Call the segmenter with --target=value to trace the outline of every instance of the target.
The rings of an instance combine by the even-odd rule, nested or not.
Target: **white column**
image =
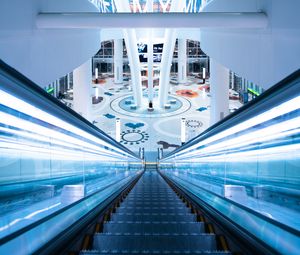
[[[186,141],[186,120],[185,118],[181,118],[181,142],[183,145]]]
[[[116,131],[115,138],[118,143],[119,142],[121,141],[121,125],[120,118],[116,118],[116,122],[115,125],[116,123],[115,129],[116,127]]]
[[[234,89],[234,82],[235,80],[234,75],[235,77],[234,72],[231,71],[230,73],[231,75],[231,79],[230,88],[233,89]]]
[[[206,68],[202,68],[202,79],[205,80],[206,78]]]
[[[212,125],[227,116],[229,112],[229,69],[228,69],[214,60],[210,58],[210,87],[211,103],[210,124]]]
[[[148,32],[148,44],[147,46],[148,52],[147,56],[148,54],[148,100],[153,102],[153,47],[152,34],[152,29],[150,28]]]
[[[153,102],[153,61],[153,42],[152,35],[153,37],[153,32],[152,28],[149,28],[148,31],[148,43],[147,47],[148,53],[147,51],[148,59],[148,98],[149,102]],[[148,0],[147,3],[147,12],[152,13],[153,11],[153,0]]]
[[[135,103],[139,108],[141,106],[142,94],[142,86],[141,73],[138,52],[136,34],[134,29],[124,29],[123,32],[127,51],[128,59],[130,64],[130,68],[132,85],[133,96],[135,101]]]
[[[91,119],[91,113],[92,101],[91,97],[92,93],[92,73],[91,60],[89,60],[77,68],[73,71],[73,94],[74,110],[77,112],[85,118],[90,121]]]
[[[67,76],[67,90],[71,89],[70,88],[70,73],[68,73]]]
[[[114,83],[119,84],[123,82],[123,40],[121,39],[115,39],[114,42]]]
[[[97,100],[99,97],[99,88],[97,87],[95,87],[95,99]]]
[[[186,83],[187,79],[187,56],[186,52],[187,44],[187,40],[185,39],[178,39],[178,82],[181,83]]]
[[[170,71],[174,49],[175,44],[176,40],[176,30],[174,29],[166,29],[165,34],[165,38],[163,48],[162,58],[160,66],[159,88],[159,104],[162,109],[166,103],[167,103],[169,90],[170,88]]]
[[[160,107],[165,107],[163,106],[167,103],[169,90],[170,88],[170,71],[174,49],[175,44],[176,40],[176,29],[167,29],[165,30],[164,43],[161,63],[160,66],[159,89],[159,103]],[[173,0],[171,6],[169,13],[170,12],[181,12],[185,6],[184,1],[178,0]]]
[[[132,85],[133,96],[137,107],[140,107],[142,99],[142,83],[140,65],[138,53],[136,33],[135,29],[123,29],[124,38],[127,51],[128,59],[130,66],[131,77]],[[129,1],[119,0],[114,0],[115,3],[117,11],[120,12],[131,13],[130,4],[129,6]]]
[[[98,79],[98,68],[95,68],[94,72],[95,74],[95,79]]]
[[[55,97],[57,97],[59,89],[59,80],[58,78],[55,82],[54,86],[54,90],[53,95]]]

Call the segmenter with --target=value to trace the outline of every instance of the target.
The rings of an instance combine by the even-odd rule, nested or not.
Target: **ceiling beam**
[[[232,13],[210,12],[202,12],[198,13],[41,13],[37,15],[36,26],[41,29],[90,29],[113,28],[257,28],[266,28],[268,25],[268,18],[266,14],[262,12],[236,12]]]

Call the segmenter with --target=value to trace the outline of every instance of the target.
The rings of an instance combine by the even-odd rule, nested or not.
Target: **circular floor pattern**
[[[183,97],[173,95],[169,97],[169,101],[177,102],[170,105],[170,109],[164,109],[156,107],[155,106],[158,105],[158,100],[159,99],[155,98],[153,103],[154,105],[154,111],[150,112],[147,109],[147,98],[143,98],[142,107],[135,109],[131,109],[130,104],[128,104],[129,101],[133,101],[132,94],[128,95],[128,94],[117,98],[112,101],[110,105],[112,110],[116,112],[128,116],[139,117],[164,117],[175,116],[183,113],[187,111],[191,108],[191,104],[189,100]]]
[[[121,136],[121,143],[125,145],[134,145],[144,143],[147,141],[148,141],[149,137],[148,133],[144,131],[138,130],[132,129],[134,130],[130,130],[122,131]]]
[[[203,123],[201,121],[197,120],[187,120],[186,122],[186,126],[190,128],[195,128],[193,129],[199,128],[203,126]]]

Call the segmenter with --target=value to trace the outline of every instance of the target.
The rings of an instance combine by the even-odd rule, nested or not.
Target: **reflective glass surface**
[[[196,138],[189,144],[163,159],[161,163],[161,171],[200,198],[209,205],[219,210],[222,214],[272,247],[284,254],[291,254],[300,249],[300,81],[299,72],[274,88],[271,92],[267,91],[262,98],[243,108],[239,112],[214,126]]]
[[[123,188],[142,171],[141,161],[135,154],[120,145],[75,113],[68,109],[62,104],[31,82],[23,83],[24,77],[15,78],[8,73],[0,69],[0,254],[30,254],[100,204],[117,191]],[[19,244],[24,243],[21,252]]]

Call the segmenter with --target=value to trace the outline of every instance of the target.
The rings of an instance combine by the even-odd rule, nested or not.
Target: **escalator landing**
[[[93,251],[81,251],[81,255],[104,254],[108,255],[113,254],[198,254],[231,254],[230,252],[217,250],[216,238],[215,234],[205,233],[205,222],[197,222],[197,218],[195,214],[191,213],[191,209],[184,204],[166,182],[162,178],[157,171],[153,170],[153,166],[146,168],[146,171],[134,187],[126,198],[111,216],[111,220],[105,223],[103,229],[103,233],[95,233],[93,240]]]

